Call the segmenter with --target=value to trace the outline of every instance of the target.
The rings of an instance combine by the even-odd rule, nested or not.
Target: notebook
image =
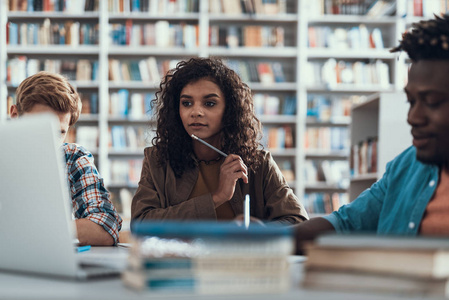
[[[0,125],[0,165],[2,177],[0,184],[0,270],[5,270],[48,275],[71,278],[84,279],[96,276],[119,274],[119,269],[98,266],[83,268],[78,260],[80,253],[76,253],[73,241],[76,236],[76,228],[71,216],[71,201],[68,187],[64,160],[59,139],[60,129],[58,120],[55,115],[41,114],[9,121]]]

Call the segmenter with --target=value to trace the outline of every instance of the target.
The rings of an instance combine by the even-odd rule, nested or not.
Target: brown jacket
[[[181,178],[176,178],[169,164],[163,167],[159,167],[152,152],[154,148],[150,147],[145,149],[145,156],[139,185],[132,201],[131,211],[133,221],[140,220],[216,220],[215,209],[211,194],[207,194],[189,199],[188,198],[198,178],[199,167],[185,171]],[[237,216],[243,213],[244,196],[249,193],[251,201],[250,215],[265,221],[277,221],[288,224],[294,224],[309,219],[305,209],[286,182],[270,153],[263,151],[264,159],[261,166],[254,172],[250,171],[248,184],[243,184],[240,179],[236,185],[235,192],[229,203]]]

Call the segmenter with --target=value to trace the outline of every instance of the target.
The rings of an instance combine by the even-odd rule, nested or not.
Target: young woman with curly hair
[[[139,186],[132,202],[132,216],[133,222],[141,220],[232,220],[242,214],[245,194],[250,194],[251,204],[250,212],[253,220],[274,221],[289,224],[295,224],[307,219],[307,214],[282,175],[269,152],[263,151],[260,143],[261,125],[254,113],[251,91],[235,72],[228,68],[219,59],[194,58],[178,63],[175,69],[169,71],[163,79],[152,105],[156,108],[157,122],[156,136],[152,141],[153,146],[145,149],[145,157]],[[207,146],[191,138],[193,134],[229,155],[226,158]]]

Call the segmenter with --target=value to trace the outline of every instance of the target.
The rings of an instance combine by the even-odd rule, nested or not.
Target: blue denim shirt
[[[417,235],[427,205],[436,190],[439,178],[439,166],[423,164],[416,159],[416,150],[413,145],[387,164],[386,171],[382,178],[362,193],[351,203],[342,207],[337,211],[325,217],[334,227],[337,233],[346,233],[354,231],[371,232],[382,234]]]

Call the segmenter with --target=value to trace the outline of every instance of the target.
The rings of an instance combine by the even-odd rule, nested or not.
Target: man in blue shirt
[[[406,51],[412,61],[409,73],[408,82],[404,90],[410,105],[407,121],[411,126],[413,145],[388,164],[385,173],[381,179],[364,192],[350,204],[343,206],[336,212],[324,217],[315,218],[297,225],[296,230],[297,248],[300,252],[302,242],[313,239],[321,233],[334,231],[338,233],[361,232],[370,232],[379,234],[422,235],[449,235],[449,28],[449,17],[445,16],[414,24],[412,30],[404,34],[399,46],[390,51]]]

